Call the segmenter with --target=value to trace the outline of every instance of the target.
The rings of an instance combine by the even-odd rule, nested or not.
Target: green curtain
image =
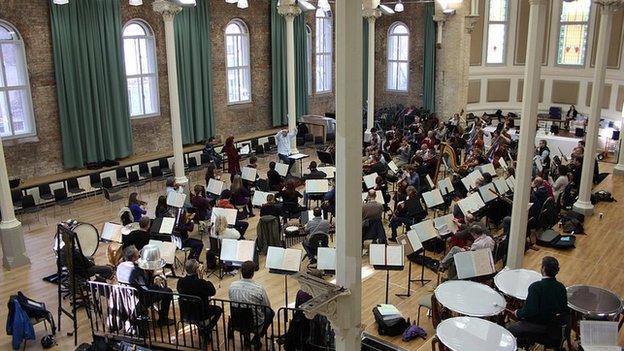
[[[270,8],[271,14],[271,30],[272,86],[272,122],[273,126],[280,126],[288,124],[288,118],[287,114],[288,106],[287,76],[286,57],[286,20],[278,13],[277,4],[277,0],[271,0]],[[305,15],[301,14],[294,20],[295,60],[296,86],[296,99],[297,117],[308,113],[308,86],[306,41]]]
[[[368,99],[368,35],[369,29],[368,20],[364,18],[363,23],[363,58],[362,75],[363,79],[362,92],[362,100],[365,105]]]
[[[212,85],[212,70],[210,24],[209,1],[197,1],[197,6],[190,8],[185,8],[176,16],[174,21],[178,78],[180,112],[183,143],[190,144],[204,141],[215,134],[213,118]]]
[[[433,19],[435,12],[435,4],[433,2],[425,4],[424,33],[425,40],[424,49],[423,89],[423,107],[435,113],[435,70],[436,32],[436,25]]]
[[[82,167],[89,162],[98,162],[126,157],[132,154],[132,135],[129,117],[121,36],[120,0],[72,1],[62,6],[56,5],[50,0],[52,42],[58,100],[64,164],[68,168]]]

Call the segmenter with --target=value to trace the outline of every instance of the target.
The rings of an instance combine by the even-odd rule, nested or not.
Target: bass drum
[[[77,222],[68,228],[75,233],[78,239],[82,253],[86,257],[90,257],[94,256],[98,248],[100,238],[97,229],[92,225],[88,223]]]

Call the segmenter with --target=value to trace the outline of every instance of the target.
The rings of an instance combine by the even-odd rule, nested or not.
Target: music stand
[[[285,248],[272,246],[268,246],[267,255],[265,265],[269,272],[270,273],[282,275],[284,276],[284,289],[285,307],[288,308],[288,287],[287,278],[289,275],[293,275],[299,273],[303,254],[302,250]]]
[[[371,244],[369,250],[369,259],[371,264],[375,270],[386,270],[385,295],[385,303],[388,304],[389,294],[389,290],[390,270],[404,270],[403,255],[403,245],[398,245],[376,244]],[[395,262],[389,259],[388,255],[392,256],[399,253],[400,261]]]

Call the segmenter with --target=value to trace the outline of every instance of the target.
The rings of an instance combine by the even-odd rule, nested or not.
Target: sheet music
[[[428,208],[430,209],[436,206],[440,205],[444,203],[444,198],[443,200],[442,194],[439,189],[434,189],[428,192],[424,192],[422,195],[425,202]]]
[[[211,178],[209,181],[208,185],[205,190],[209,193],[217,195],[221,195],[222,190],[224,186],[224,182]]]
[[[378,176],[379,175],[375,172],[364,176],[363,179],[367,188],[369,189],[374,188],[376,184],[375,181]]]
[[[222,239],[221,244],[220,260],[224,261],[237,261],[238,240],[232,239]]]
[[[468,191],[476,187],[476,183],[482,176],[482,174],[478,171],[480,170],[475,169],[474,171],[469,174],[465,177],[461,179],[462,182]]]
[[[319,247],[317,254],[317,269],[322,270],[336,270],[336,249],[327,247]]]
[[[326,174],[326,179],[331,179],[335,178],[335,176],[336,168],[332,166],[326,166],[324,167],[317,167],[317,170],[322,172]]]
[[[241,147],[239,153],[242,155],[248,155],[250,152],[250,146],[249,144],[245,144],[245,145]]]
[[[306,192],[306,193],[310,194],[311,193],[319,194],[321,193],[325,193],[329,191],[329,181],[326,179],[310,179],[305,182]]]
[[[257,174],[257,169],[249,167],[243,167],[241,170],[241,178],[244,180],[251,182],[255,182]]]
[[[261,207],[263,205],[267,202],[267,196],[271,193],[257,190],[255,190],[252,199],[252,205],[255,206]]]
[[[442,236],[452,233],[455,233],[458,229],[457,224],[453,220],[454,216],[452,214],[448,214],[443,216],[437,217],[433,219],[435,228],[438,230],[438,234]]]
[[[265,265],[267,269],[273,269],[292,272],[299,272],[302,254],[302,251],[297,249],[285,249],[280,247],[268,246],[266,261]]]
[[[502,157],[500,157],[498,161],[501,167],[505,170],[507,170],[508,166],[504,158]]]
[[[287,176],[288,170],[288,165],[284,163],[276,163],[275,169],[278,173],[280,176],[285,177]]]
[[[428,219],[421,222],[414,224],[410,228],[415,231],[418,237],[421,242],[425,242],[434,238],[438,237],[437,229],[436,231],[434,224],[433,219]]]
[[[505,179],[501,178],[497,178],[493,180],[494,186],[495,184],[496,189],[500,194],[504,194],[508,192],[510,189]]]
[[[515,185],[515,180],[514,176],[511,176],[506,179],[506,182],[510,189],[510,191],[514,191]]]
[[[298,154],[292,154],[288,156],[291,159],[297,160],[302,159],[308,157],[308,155],[300,153],[296,153]]]
[[[236,223],[236,219],[238,212],[236,209],[213,207],[212,211],[211,220],[214,224],[218,215],[225,216],[227,221],[228,225],[233,225]]]
[[[175,224],[175,218],[169,217],[163,217],[162,220],[161,225],[159,229],[159,233],[164,234],[172,234]]]
[[[618,339],[618,322],[600,321],[590,321],[582,320],[580,323],[580,336],[582,345],[585,350],[589,350],[588,347],[613,346],[617,347]]]
[[[422,250],[423,248],[422,244],[419,239],[418,236],[414,230],[410,230],[404,235],[402,235],[397,238],[397,242],[401,244],[405,247],[407,246],[407,254],[409,254]]]
[[[121,233],[122,225],[110,222],[105,222],[103,226],[102,232],[101,239],[112,242],[121,243],[122,241],[122,235]]]
[[[541,172],[543,169],[543,165],[539,156],[535,156],[533,160],[534,160],[534,163],[538,171]]]
[[[403,266],[403,246],[401,245],[371,244],[369,248],[369,261],[371,265],[376,266]]]
[[[479,166],[481,173],[488,173],[493,176],[496,176],[496,171],[493,164],[492,163],[489,163]]]
[[[383,194],[379,189],[378,191],[377,189],[376,194],[375,202],[382,204],[382,205],[385,204],[385,200],[383,196]],[[368,192],[363,192],[362,195],[362,202],[364,202],[368,196]]]
[[[430,174],[426,174],[426,179],[431,189],[435,188],[435,186],[430,176],[428,175]]]
[[[222,239],[221,244],[221,252],[220,259],[221,261],[238,262],[252,261],[254,257],[255,247],[255,241],[247,240]]]
[[[477,211],[486,206],[479,194],[475,192],[469,195],[468,198],[470,198],[472,203],[473,203]]]
[[[388,166],[391,171],[396,174],[398,173],[399,169],[395,162],[392,159],[389,163],[388,161]]]
[[[471,251],[465,251],[454,254],[454,262],[457,272],[458,279],[464,279],[481,276],[494,273],[495,271],[491,250],[487,249],[481,249],[483,250]]]
[[[438,182],[438,187],[443,195],[445,195],[455,190],[452,184],[451,178],[449,177],[448,177],[439,181]]]
[[[170,191],[167,196],[167,205],[173,207],[180,208],[184,207],[184,205],[186,198],[186,194],[182,193],[179,193],[175,191]]]
[[[255,241],[251,240],[238,240],[237,243],[238,243],[237,252],[237,256],[241,262],[248,261],[253,261],[255,252]]]
[[[479,192],[484,202],[487,203],[496,199],[498,195],[496,195],[489,190],[494,190],[495,192],[495,186],[493,183],[489,183],[484,185],[479,188]]]

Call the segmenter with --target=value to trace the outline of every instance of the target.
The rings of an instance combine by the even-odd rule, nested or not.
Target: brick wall
[[[210,1],[213,75],[213,101],[217,134],[227,136],[257,130],[268,129],[271,125],[271,57],[269,0],[256,0],[250,2],[250,7],[245,10],[238,9],[235,4],[228,4],[223,1]],[[63,172],[62,151],[53,61],[48,0],[0,0],[0,18],[15,25],[24,39],[38,136],[27,140],[4,141],[6,159],[10,177],[26,178]],[[376,37],[376,107],[382,107],[397,103],[420,106],[422,94],[422,68],[423,28],[420,19],[424,13],[422,5],[406,4],[404,13],[378,19]],[[171,132],[163,19],[151,9],[152,0],[144,0],[144,6],[131,7],[126,0],[121,0],[121,15],[124,23],[131,19],[138,18],[149,24],[155,34],[159,80],[160,116],[131,120],[135,155],[161,151],[171,151]],[[225,79],[224,29],[232,18],[241,18],[250,31],[252,103],[228,106]],[[388,27],[397,20],[403,22],[410,28],[410,80],[408,93],[394,93],[386,91],[386,42]],[[311,94],[309,100],[310,113],[321,114],[334,111],[335,88],[331,93]],[[314,12],[306,14],[306,21],[312,31],[312,44],[315,39],[315,27]],[[314,73],[314,56],[312,62]]]

